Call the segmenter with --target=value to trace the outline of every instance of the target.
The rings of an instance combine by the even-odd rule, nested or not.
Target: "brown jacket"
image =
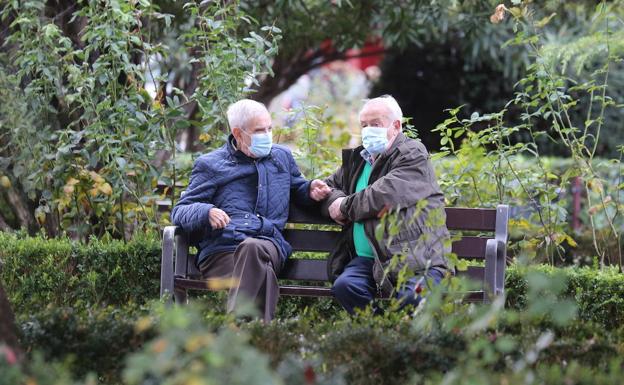
[[[386,286],[382,267],[387,267],[393,255],[400,255],[405,257],[400,265],[389,270],[391,283],[396,282],[396,273],[406,264],[413,273],[418,274],[429,268],[435,268],[444,272],[449,269],[445,254],[450,253],[450,238],[445,222],[444,197],[437,183],[428,152],[420,141],[408,138],[403,133],[399,133],[391,147],[378,156],[373,164],[368,187],[355,194],[356,184],[365,162],[360,153],[364,147],[343,150],[343,165],[325,181],[333,190],[322,206],[323,215],[329,216],[328,208],[335,199],[345,197],[341,205],[341,210],[351,223],[343,228],[341,238],[330,255],[328,262],[328,273],[333,282],[342,271],[345,266],[355,255],[352,233],[352,222],[363,221],[365,232],[377,257],[374,275],[379,287]],[[396,224],[398,224],[398,233],[387,225],[385,230],[379,228],[380,218],[385,212],[396,213]],[[375,237],[376,232],[381,236],[381,242]]]

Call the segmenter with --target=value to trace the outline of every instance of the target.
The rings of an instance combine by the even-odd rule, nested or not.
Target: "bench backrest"
[[[494,238],[506,244],[507,236],[508,207],[501,204],[497,209],[469,208],[446,208],[446,221],[447,227],[451,232],[464,231],[475,231],[481,234],[477,236],[463,236],[452,243],[452,250],[460,259],[485,260],[487,241]],[[284,236],[291,245],[294,251],[330,252],[338,239],[340,232],[335,230],[315,230],[285,229]],[[281,279],[315,281],[328,281],[326,260],[302,259],[292,258],[280,274]],[[336,225],[333,222],[317,214],[304,211],[295,206],[291,206],[288,222],[296,224],[317,224]],[[470,266],[467,271],[459,272],[459,275],[467,275],[471,278],[483,282],[486,268],[477,266]]]

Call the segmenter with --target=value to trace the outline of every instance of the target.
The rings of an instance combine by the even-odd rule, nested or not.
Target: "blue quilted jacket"
[[[249,236],[273,241],[280,253],[283,260],[291,254],[291,246],[287,243],[282,234],[288,215],[291,194],[298,204],[309,205],[314,203],[309,197],[310,182],[303,177],[296,164],[289,149],[280,145],[273,145],[271,152],[268,156],[258,159],[252,159],[234,148],[235,139],[230,135],[226,144],[220,148],[198,158],[193,167],[189,187],[172,210],[171,219],[173,223],[199,238],[197,245],[199,247],[198,264],[211,255],[226,251],[234,251],[239,243]],[[225,228],[215,230],[211,228],[209,221],[209,210],[214,207],[219,208],[227,213],[231,220]]]

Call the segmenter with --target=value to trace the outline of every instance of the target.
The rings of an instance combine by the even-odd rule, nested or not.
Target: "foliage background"
[[[359,1],[189,2],[114,0],[9,0],[0,9],[0,229],[14,233],[0,233],[1,276],[17,315],[28,360],[16,364],[5,346],[0,346],[0,383],[199,383],[236,377],[242,383],[254,378],[269,383],[523,383],[615,384],[622,380],[622,352],[622,183],[620,118],[622,113],[622,2],[534,2],[515,0],[505,3],[503,23],[487,22],[497,3],[485,0],[408,2],[399,8],[392,2]],[[309,71],[351,55],[349,49],[380,39],[385,55],[382,77],[371,93],[393,92],[405,108],[410,135],[418,135],[430,149],[448,205],[485,206],[507,203],[514,207],[510,252],[515,264],[507,270],[507,297],[487,307],[463,304],[434,291],[414,316],[402,312],[347,318],[333,302],[290,299],[280,302],[280,320],[270,325],[243,324],[222,314],[223,294],[200,298],[211,310],[166,309],[151,301],[158,293],[159,228],[169,220],[156,209],[159,198],[178,197],[195,155],[221,145],[227,132],[223,109],[244,94],[267,102]],[[330,103],[291,111],[300,121],[275,130],[294,150],[307,177],[328,175],[338,164],[338,149],[352,143],[353,126],[335,113],[341,108]],[[579,176],[584,196],[581,230],[570,228],[571,187]],[[464,283],[452,281],[443,288],[462,291]],[[168,187],[162,192],[155,189],[160,180]],[[563,270],[552,265],[577,264]]]

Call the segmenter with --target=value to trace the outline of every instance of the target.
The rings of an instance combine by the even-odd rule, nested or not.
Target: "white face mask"
[[[248,147],[249,151],[256,157],[261,158],[266,156],[270,153],[272,146],[272,131],[250,134],[242,130],[240,131],[251,138],[251,143]]]
[[[362,129],[362,142],[365,149],[370,153],[374,155],[378,154],[384,151],[388,143],[387,133],[388,129],[387,127],[377,127],[367,126]]]

